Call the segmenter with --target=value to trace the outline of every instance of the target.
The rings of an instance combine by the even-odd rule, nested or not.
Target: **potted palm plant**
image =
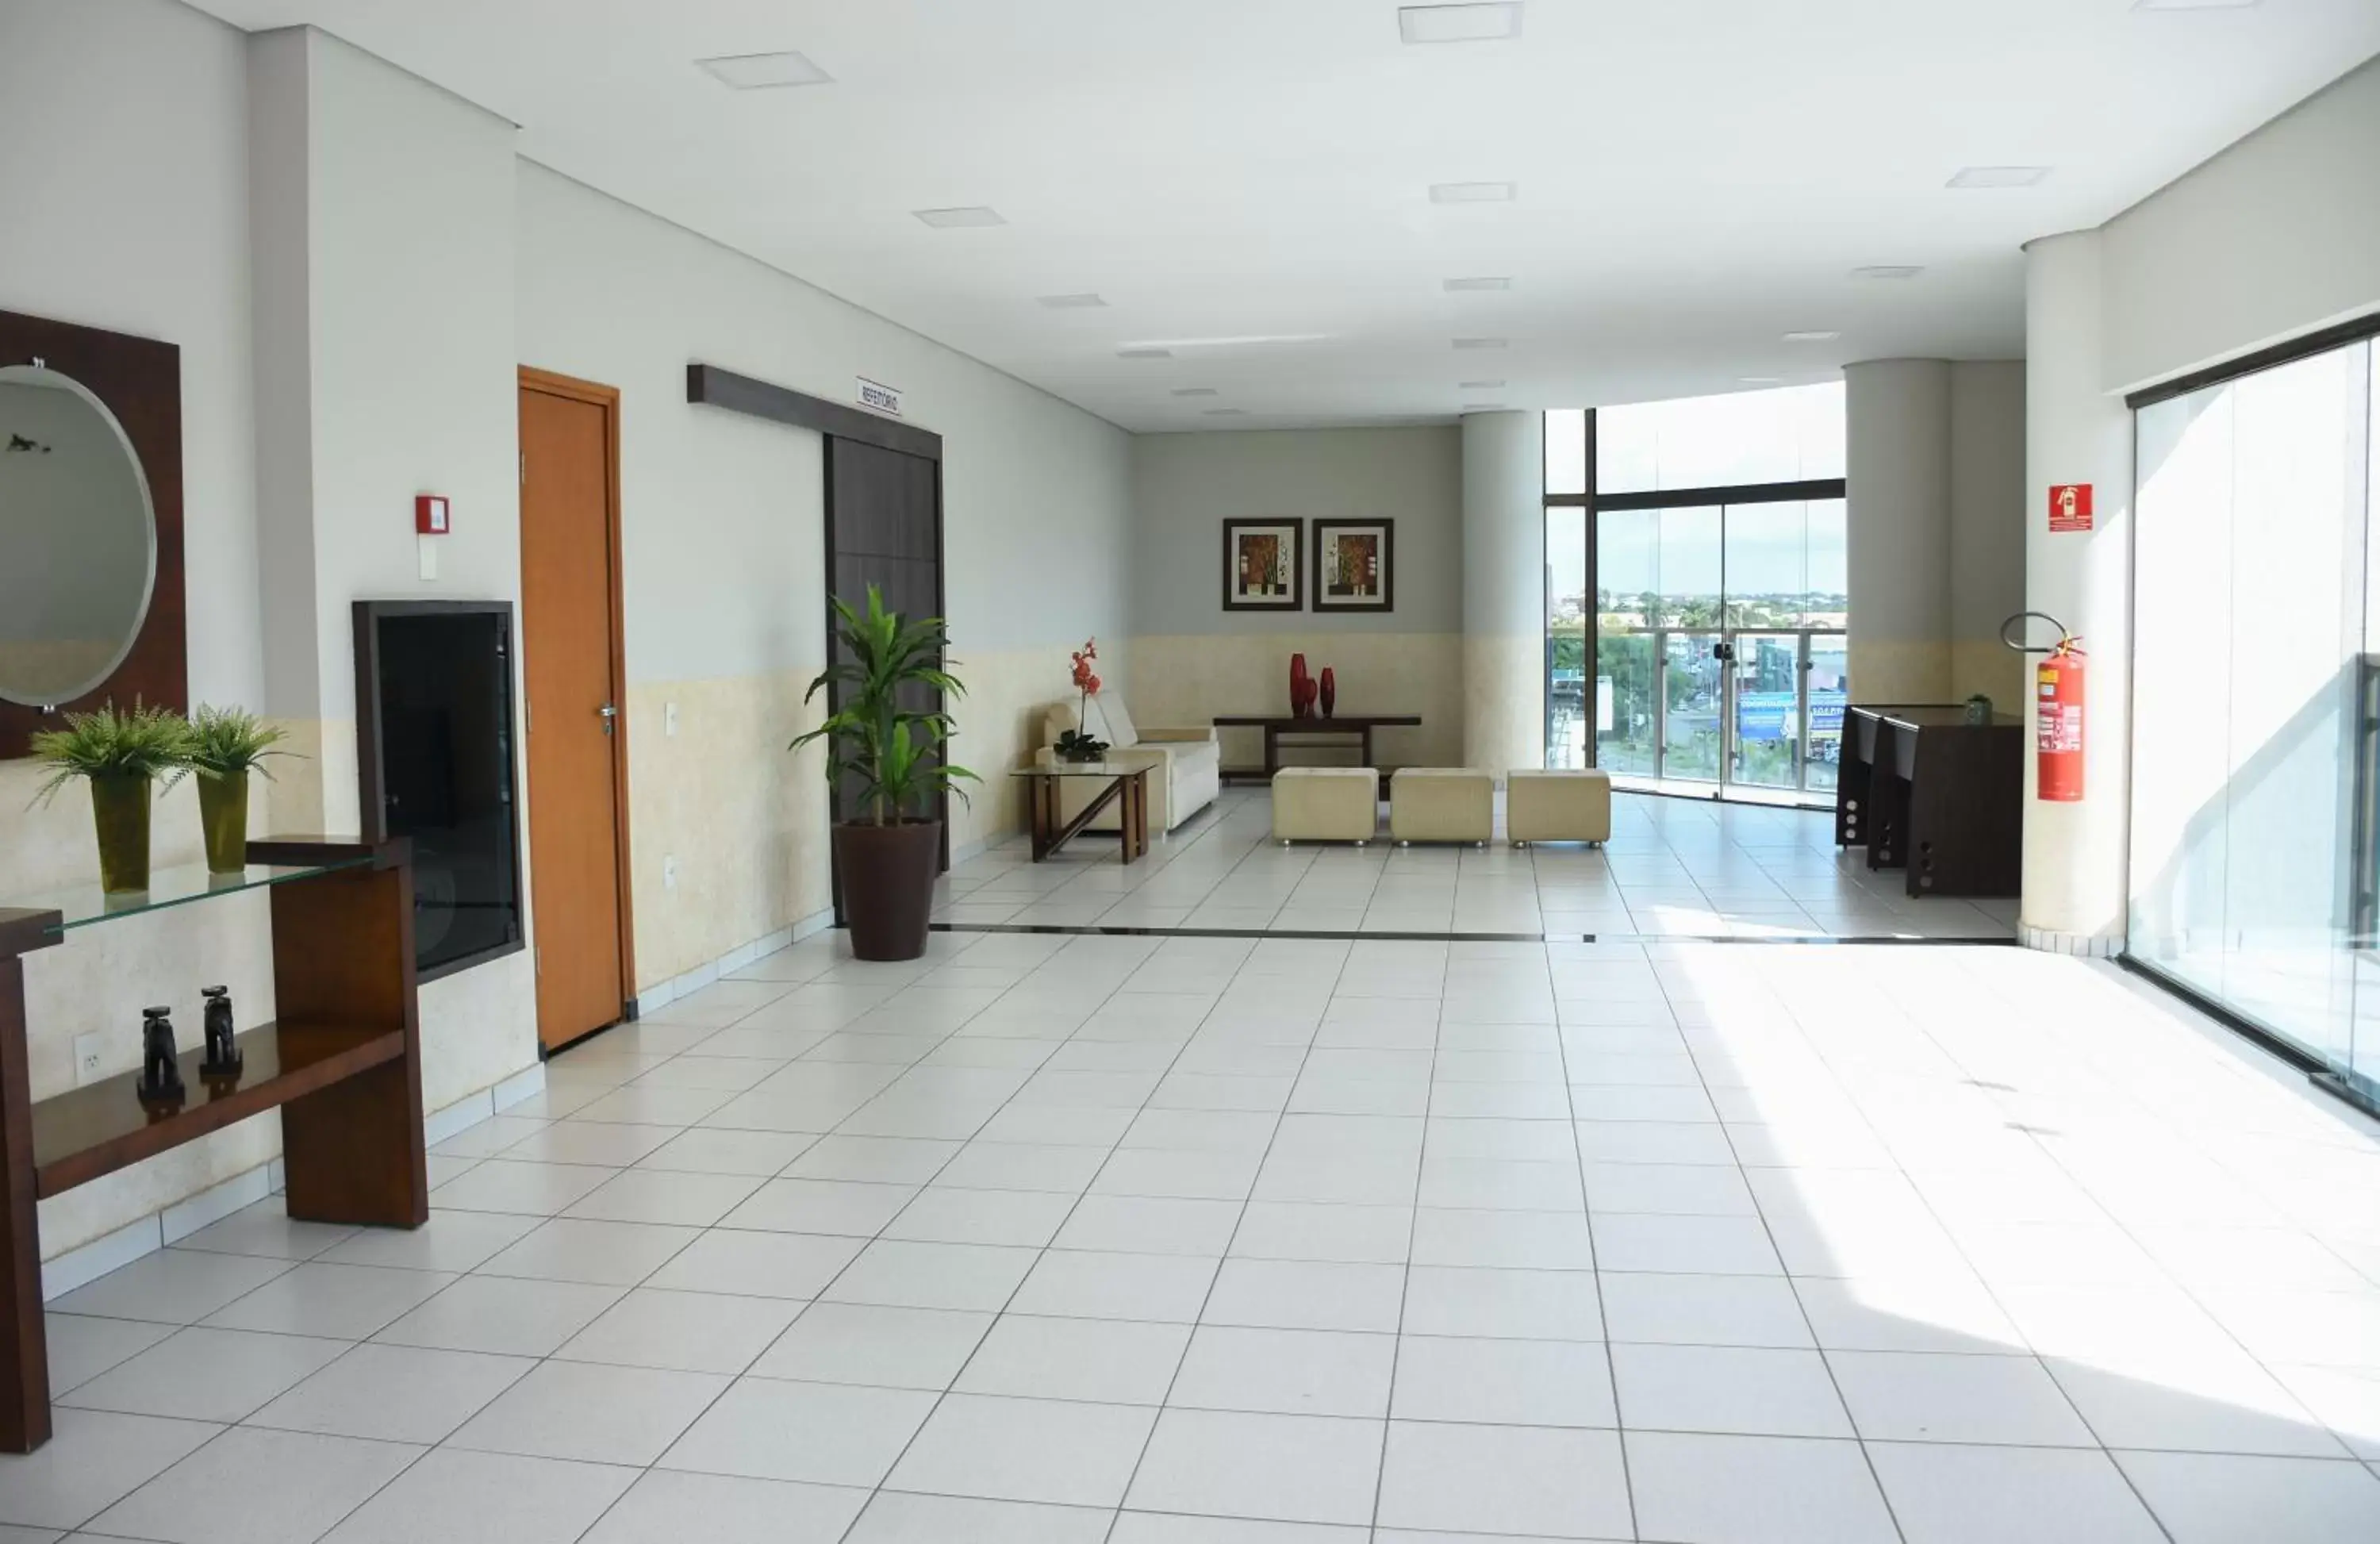
[[[67,783],[81,778],[91,785],[103,892],[112,894],[145,892],[150,883],[151,815],[153,779],[174,773],[184,765],[188,728],[181,716],[163,709],[137,705],[126,712],[110,702],[92,712],[66,714],[66,728],[36,734],[30,740],[32,754],[54,772],[36,793],[36,799],[46,803]]]
[[[819,727],[794,739],[789,750],[823,738],[829,745],[827,777],[856,796],[848,818],[834,829],[832,838],[854,955],[864,960],[908,960],[924,954],[941,848],[941,821],[933,814],[935,795],[947,791],[966,797],[957,783],[976,776],[941,755],[952,729],[947,713],[905,709],[903,699],[936,690],[947,700],[965,695],[964,685],[942,667],[948,630],[941,618],[909,619],[885,609],[880,590],[870,585],[863,612],[839,598],[831,598],[844,660],[823,670],[809,686],[805,701],[839,686],[841,704]]]
[[[244,710],[202,705],[191,716],[186,735],[183,769],[171,780],[177,783],[185,772],[196,773],[206,863],[212,874],[238,873],[246,868],[250,772],[271,779],[263,762],[269,757],[290,754],[273,748],[286,736]]]

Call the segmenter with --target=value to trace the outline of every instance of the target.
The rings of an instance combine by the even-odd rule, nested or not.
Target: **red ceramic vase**
[[[1332,668],[1325,666],[1320,673],[1318,684],[1318,696],[1322,717],[1329,718],[1333,715],[1336,697],[1335,677]]]
[[[1303,718],[1308,714],[1312,699],[1313,684],[1308,673],[1305,655],[1301,652],[1293,653],[1290,668],[1290,699],[1293,716]]]

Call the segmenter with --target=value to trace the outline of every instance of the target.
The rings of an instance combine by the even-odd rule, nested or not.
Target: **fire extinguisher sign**
[[[2051,485],[2048,491],[2048,529],[2053,532],[2088,532],[2094,529],[2093,500],[2094,484]]]

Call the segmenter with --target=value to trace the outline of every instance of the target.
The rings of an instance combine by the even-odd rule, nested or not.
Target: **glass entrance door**
[[[1723,635],[1716,631],[1672,631],[1662,634],[1662,721],[1658,775],[1666,779],[1718,782],[1725,760],[1724,744],[1728,687],[1723,657]]]
[[[1794,634],[1740,632],[1730,635],[1728,644],[1730,706],[1727,718],[1731,730],[1729,760],[1729,782],[1757,787],[1790,789],[1799,787],[1805,723],[1806,636]]]

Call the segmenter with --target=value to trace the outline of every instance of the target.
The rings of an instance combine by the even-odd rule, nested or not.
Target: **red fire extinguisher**
[[[2084,796],[2085,698],[2086,666],[2079,638],[2066,634],[2036,668],[2037,796],[2046,802],[2080,802]]]
[[[2080,802],[2084,798],[2085,708],[2086,661],[2081,638],[2044,613],[2021,613],[2003,623],[2002,639],[2010,649],[2044,656],[2035,669],[2036,796],[2046,802]],[[2010,626],[2036,616],[2058,629],[2058,641],[2046,649],[2032,648],[2010,637]]]

